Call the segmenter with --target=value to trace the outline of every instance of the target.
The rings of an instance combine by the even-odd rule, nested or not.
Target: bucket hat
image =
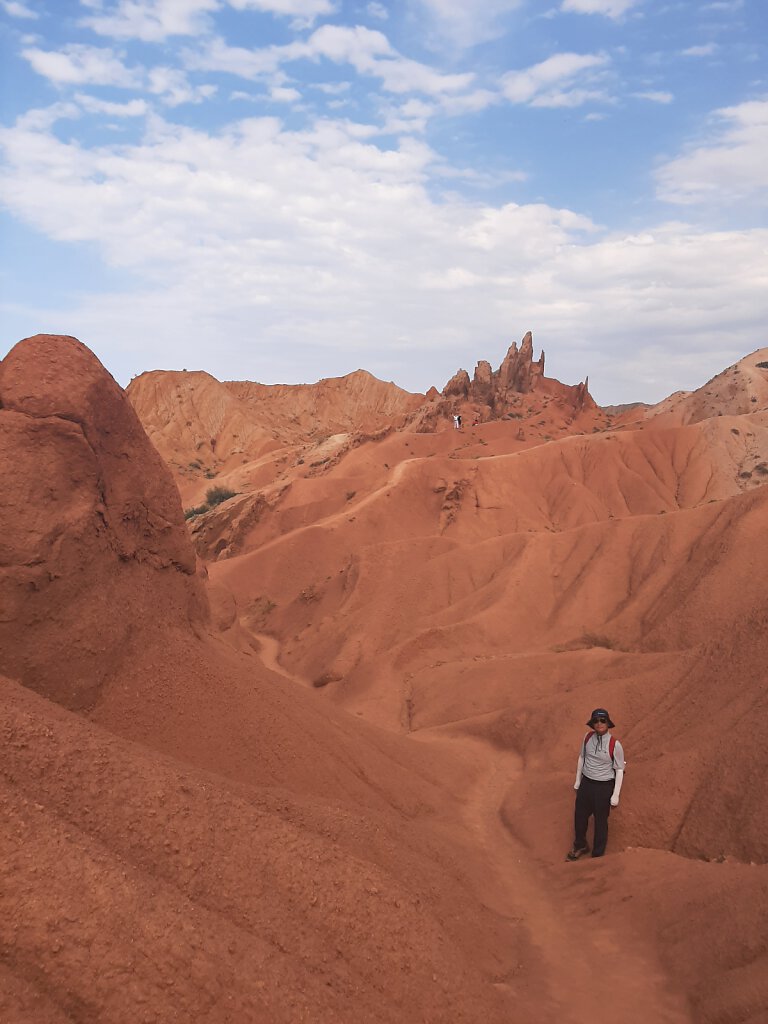
[[[595,723],[595,719],[599,716],[604,716],[607,720],[608,727],[613,729],[614,724],[610,717],[609,713],[603,708],[596,708],[591,712],[590,720],[586,723],[588,727],[592,727]]]

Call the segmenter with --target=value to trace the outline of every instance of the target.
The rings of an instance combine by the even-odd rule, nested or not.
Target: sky
[[[21,338],[39,332],[72,334],[90,346],[121,384],[149,369],[205,369],[218,378],[299,383],[365,369],[412,391],[424,391],[484,358],[497,367],[509,346],[531,329],[536,349],[546,350],[547,374],[570,384],[588,377],[598,403],[654,402],[679,389],[692,389],[768,340],[768,2],[759,0],[274,0],[0,0],[0,357]]]

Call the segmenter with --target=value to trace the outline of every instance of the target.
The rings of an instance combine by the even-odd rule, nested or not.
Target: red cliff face
[[[185,626],[203,620],[207,612],[201,582],[195,577],[195,555],[185,530],[179,496],[166,467],[148,440],[126,396],[93,354],[73,337],[40,335],[19,342],[0,365],[0,461],[3,483],[0,512],[0,671],[70,707],[92,705],[128,638],[138,638],[144,630]]]

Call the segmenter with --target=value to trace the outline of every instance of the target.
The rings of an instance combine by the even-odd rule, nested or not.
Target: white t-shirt
[[[616,739],[612,760],[610,752],[610,744],[611,732],[606,732],[602,737],[595,733],[583,744],[580,753],[584,755],[583,772],[584,776],[594,781],[614,781],[616,770],[624,771],[625,761],[623,748],[620,742]]]

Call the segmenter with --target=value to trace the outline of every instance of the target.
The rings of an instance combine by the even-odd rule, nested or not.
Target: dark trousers
[[[576,794],[575,809],[575,836],[574,847],[581,850],[587,846],[586,834],[590,816],[594,816],[594,838],[592,850],[592,857],[602,856],[605,852],[608,835],[608,819],[610,812],[610,801],[614,786],[614,780],[596,781],[583,776]]]

